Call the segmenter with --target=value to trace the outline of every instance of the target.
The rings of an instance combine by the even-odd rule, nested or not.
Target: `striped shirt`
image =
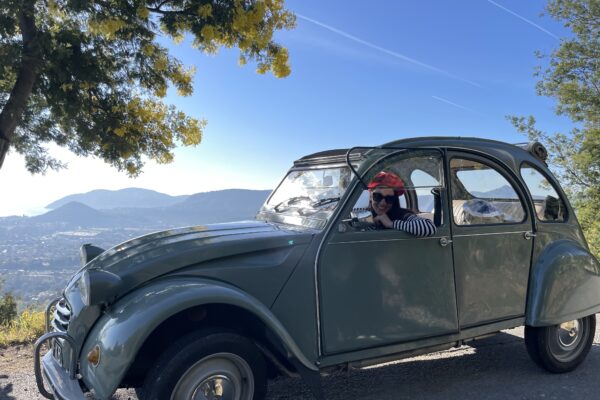
[[[393,229],[406,232],[419,237],[426,237],[434,235],[436,231],[436,228],[433,222],[429,219],[420,217],[410,212],[405,212],[400,219],[394,220],[392,221],[393,225]],[[372,211],[368,208],[355,208],[353,212]],[[373,225],[365,229],[370,230],[376,230],[381,228],[376,225]]]

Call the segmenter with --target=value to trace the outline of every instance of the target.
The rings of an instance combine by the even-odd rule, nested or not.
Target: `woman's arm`
[[[425,237],[434,235],[436,231],[436,227],[432,221],[426,218],[422,218],[417,216],[413,214],[406,214],[403,219],[395,220],[393,222],[393,229],[404,231],[419,237]]]

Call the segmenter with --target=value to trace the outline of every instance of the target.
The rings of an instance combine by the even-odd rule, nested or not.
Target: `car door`
[[[489,159],[468,153],[448,152],[448,161],[451,213],[459,322],[461,328],[524,316],[532,247],[532,220],[525,202],[526,196],[514,178],[505,168]]]
[[[443,158],[439,152],[425,152],[421,151],[391,155],[370,169],[364,180],[367,182],[380,171],[392,171],[404,180],[407,190],[400,200],[405,207],[410,207],[425,217],[439,220],[436,233],[430,237],[416,237],[410,234],[392,229],[366,230],[364,226],[348,222],[352,210],[366,205],[359,202],[369,195],[358,186],[353,196],[346,204],[335,227],[324,242],[318,263],[319,301],[323,353],[331,354],[385,345],[398,342],[456,332],[458,327],[451,245],[448,246],[450,235],[448,207],[443,175]]]

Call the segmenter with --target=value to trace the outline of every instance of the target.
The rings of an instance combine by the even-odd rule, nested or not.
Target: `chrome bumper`
[[[58,363],[49,351],[44,357],[42,361],[43,365],[43,371],[44,375],[51,385],[53,394],[50,398],[58,400],[81,400],[86,399],[77,379],[71,379],[63,368]],[[43,393],[40,388],[40,392],[46,397],[48,396]]]
[[[83,392],[76,377],[77,361],[73,339],[66,332],[48,332],[42,336],[35,342],[34,357],[34,367],[36,382],[40,393],[45,397],[49,399],[64,400],[83,400],[85,397]],[[45,355],[40,362],[40,354],[42,346],[48,340],[62,339],[62,344],[68,344],[70,348],[70,359],[68,365],[68,370],[61,366],[58,360],[53,356],[53,347]],[[46,321],[47,329],[50,329],[49,316],[51,307],[56,302],[51,302],[46,311]],[[44,385],[44,376],[51,386],[51,392],[47,391]]]

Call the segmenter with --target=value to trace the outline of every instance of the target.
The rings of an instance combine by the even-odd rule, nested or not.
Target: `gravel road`
[[[584,364],[572,373],[557,375],[548,373],[540,369],[530,361],[524,346],[522,328],[505,331],[493,337],[475,342],[471,345],[357,371],[336,374],[322,379],[326,400],[344,400],[359,399],[363,400],[410,399],[436,400],[523,399],[598,399],[600,392],[600,380],[597,375],[600,368],[600,323],[592,349]],[[0,350],[0,400],[31,400],[44,399],[37,392],[34,379],[31,372],[33,362],[31,348],[27,347]],[[270,383],[268,400],[294,399],[299,400],[312,399],[308,390],[300,380],[280,379]],[[119,390],[113,400],[137,400],[133,391]]]

